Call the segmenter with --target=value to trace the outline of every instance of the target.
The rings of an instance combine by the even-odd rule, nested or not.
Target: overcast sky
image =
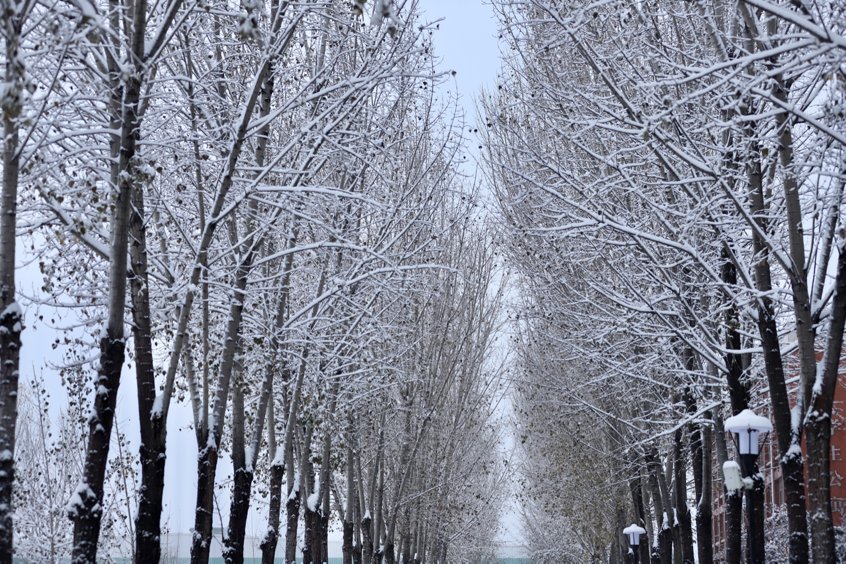
[[[455,81],[469,124],[475,120],[475,111],[474,102],[483,87],[493,86],[499,67],[498,35],[497,26],[493,12],[487,0],[419,0],[427,21],[441,20],[434,39],[436,53],[442,60],[443,70],[456,70]]]

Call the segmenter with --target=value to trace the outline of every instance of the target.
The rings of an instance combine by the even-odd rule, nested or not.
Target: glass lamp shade
[[[629,539],[630,545],[634,546],[638,546],[640,542],[640,533],[634,532],[633,532],[629,534]]]
[[[759,439],[760,431],[753,429],[746,429],[736,433],[738,442],[738,454],[743,455],[749,454],[754,455],[759,455]]]

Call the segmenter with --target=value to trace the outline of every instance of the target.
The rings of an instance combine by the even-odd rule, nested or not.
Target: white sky
[[[442,68],[456,71],[455,82],[467,119],[468,125],[475,121],[475,100],[483,87],[493,86],[500,65],[497,39],[498,33],[497,26],[492,9],[487,0],[420,0],[420,6],[428,21],[441,20],[434,37],[435,52],[442,60]]]

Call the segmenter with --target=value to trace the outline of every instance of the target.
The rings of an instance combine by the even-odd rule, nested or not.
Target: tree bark
[[[751,489],[746,490],[747,520],[747,563],[752,564],[765,564],[764,511],[764,493],[765,487],[763,477],[758,470],[758,466],[754,464],[751,474],[753,485]]]
[[[94,407],[89,423],[89,433],[83,470],[83,478],[69,507],[69,515],[74,522],[72,562],[76,564],[95,562],[103,508],[103,489],[121,370],[125,357],[124,314],[126,295],[130,202],[136,179],[133,166],[139,134],[140,120],[138,114],[141,91],[142,66],[144,55],[144,33],[146,26],[146,0],[137,0],[132,14],[133,30],[130,47],[134,60],[133,71],[126,80],[121,117],[117,192],[111,230],[108,312],[106,335],[100,342],[100,363],[96,380]]]
[[[670,527],[668,511],[670,504],[669,494],[662,474],[657,452],[653,449],[646,456],[646,461],[649,485],[651,490],[657,518],[657,558],[659,564],[672,564],[673,553],[672,532]],[[657,559],[653,556],[653,561]]]
[[[364,564],[371,564],[373,552],[372,524],[372,520],[368,511],[362,519],[361,524],[363,538],[362,555]]]
[[[713,467],[712,462],[712,434],[710,426],[704,424],[701,428],[701,448],[699,456],[701,459],[700,474],[701,491],[697,500],[696,525],[698,560],[699,564],[712,564],[714,560],[713,547],[713,534],[712,523],[713,519],[712,506],[713,497],[712,478]],[[711,419],[711,411],[705,413],[705,419]]]
[[[353,564],[353,522],[345,520],[343,524],[342,553],[342,558],[343,564]]]
[[[233,488],[231,497],[230,514],[223,556],[226,564],[243,564],[245,532],[253,476],[252,459],[247,460],[245,449],[244,400],[240,382],[236,382],[233,389],[232,410],[232,431]],[[266,420],[261,413],[260,426]]]
[[[812,315],[811,293],[808,284],[808,274],[805,253],[805,232],[798,185],[795,172],[792,126],[787,111],[777,112],[775,118],[778,135],[778,148],[787,221],[787,231],[791,260],[789,275],[799,353],[803,406],[807,410],[805,433],[808,479],[808,511],[810,515],[811,559],[815,564],[834,564],[836,560],[835,541],[831,502],[830,460],[831,442],[831,417],[833,404],[831,400],[812,403],[821,392],[815,389],[818,371],[816,355],[816,327]],[[773,96],[784,104],[788,103],[789,85],[781,74],[774,77]],[[834,386],[829,391],[833,397]],[[839,336],[830,334],[829,339]],[[839,337],[842,341],[842,326]]]
[[[629,478],[629,487],[632,498],[635,520],[638,525],[643,526],[646,524],[646,515],[641,487],[640,473],[638,468],[638,472],[636,476]],[[650,542],[642,541],[639,546],[639,554],[640,562],[645,563],[649,561],[649,552]],[[635,462],[633,466],[638,467]]]
[[[724,559],[727,564],[740,564],[742,557],[742,497],[736,492],[729,492],[725,487],[724,482],[725,514],[725,522],[726,526]],[[728,459],[728,455],[722,418],[718,414],[715,418],[715,440],[717,451],[717,462],[721,468]]]
[[[20,52],[20,37],[23,23],[21,15],[6,1],[0,4],[4,14],[2,26],[5,43],[5,69],[4,78],[7,90],[2,105],[4,139],[3,148],[3,167],[2,202],[0,208],[0,305],[3,309],[0,315],[0,562],[11,564],[14,552],[13,545],[13,490],[15,478],[14,460],[21,337],[23,326],[22,312],[16,301],[15,260],[17,198],[20,168],[18,119],[22,110],[23,82],[25,71]]]
[[[343,537],[342,546],[343,564],[353,564],[354,529],[355,511],[357,503],[356,499],[355,466],[352,444],[354,431],[352,418],[351,418],[347,437],[346,456],[346,474],[347,492],[346,507],[344,512],[343,525]]]
[[[236,286],[233,290],[225,335],[225,342],[221,356],[221,365],[207,437],[206,444],[199,444],[201,467],[205,456],[205,469],[198,467],[197,503],[205,505],[196,507],[195,516],[194,536],[191,553],[192,564],[204,564],[208,561],[212,530],[213,493],[218,459],[218,451],[223,432],[225,413],[234,369],[236,352],[240,342],[240,331],[246,293],[247,279],[252,266],[253,254],[252,249],[243,259],[236,272]],[[199,479],[205,479],[205,484]]]
[[[753,249],[758,259],[754,267],[756,287],[760,294],[757,300],[758,329],[763,351],[763,356],[768,383],[774,426],[778,440],[790,536],[789,547],[791,564],[806,564],[808,560],[808,534],[806,518],[805,489],[802,456],[799,446],[801,439],[801,429],[793,428],[789,401],[786,386],[776,317],[771,298],[772,286],[767,247],[761,236],[753,232]],[[767,232],[766,212],[760,166],[760,161],[754,156],[748,166],[748,173],[750,180],[750,199],[752,211],[761,230]]]
[[[130,220],[130,270],[129,279],[133,321],[133,335],[140,436],[139,456],[141,467],[141,485],[139,489],[138,510],[135,520],[135,552],[138,562],[158,562],[161,556],[160,541],[161,530],[160,526],[166,457],[166,429],[162,418],[153,413],[157,394],[152,346],[152,328],[149,297],[147,247],[146,240],[144,198],[143,190],[138,186],[133,192]]]
[[[275,461],[279,463],[272,463],[270,469],[270,496],[268,528],[266,534],[261,543],[262,559],[262,564],[273,564],[277,547],[282,495],[282,487],[285,471],[281,461]]]
[[[830,327],[827,346],[820,366],[821,376],[819,389],[814,389],[805,428],[806,436],[808,483],[809,497],[813,498],[812,507],[824,506],[831,510],[830,487],[818,487],[822,483],[830,485],[831,475],[831,461],[830,446],[832,429],[831,425],[832,419],[827,415],[832,413],[835,391],[841,364],[844,326],[846,322],[846,241],[841,239],[834,293],[832,300]],[[815,523],[816,515],[812,512],[811,527],[815,560],[818,552],[823,561],[835,554],[836,547],[828,535],[827,518],[824,513],[820,516],[819,523]]]
[[[304,539],[302,553],[302,560],[303,564],[312,564],[319,561],[319,543],[316,539],[317,535],[318,521],[318,512],[312,510],[309,506],[309,500],[307,497],[303,515]]]
[[[294,564],[296,561],[297,533],[299,517],[300,502],[300,493],[299,488],[295,488],[289,495],[286,505],[286,535],[285,542],[286,546],[285,551],[285,564]]]
[[[687,503],[687,476],[683,440],[683,432],[681,428],[676,430],[675,436],[674,457],[673,465],[674,471],[675,510],[678,521],[680,554],[680,560],[685,564],[694,564],[694,550],[691,518]]]
[[[330,464],[331,454],[331,434],[328,430],[324,430],[323,447],[320,474],[319,515],[318,522],[319,526],[318,530],[319,562],[321,564],[328,562],[328,545],[329,521],[331,514],[331,486],[332,476]],[[335,409],[334,393],[328,413],[334,413]]]
[[[195,510],[195,531],[192,539],[191,564],[207,564],[209,556],[213,518],[212,507],[213,507],[214,479],[218,454],[217,449],[214,445],[208,444],[199,451],[198,464],[197,496]]]

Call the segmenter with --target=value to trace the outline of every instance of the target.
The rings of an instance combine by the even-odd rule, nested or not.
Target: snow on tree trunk
[[[191,549],[191,564],[207,564],[209,558],[213,518],[212,512],[214,493],[214,484],[218,452],[216,447],[208,442],[205,447],[200,450],[198,457],[197,482],[197,496],[195,508],[195,518]]]
[[[247,515],[249,507],[251,488],[253,477],[253,464],[252,455],[246,452],[244,442],[244,399],[240,381],[236,381],[233,386],[231,435],[232,439],[231,451],[234,475],[229,516],[228,533],[225,542],[224,559],[227,564],[242,564],[244,560],[244,545]],[[265,421],[263,417],[258,421]]]
[[[264,538],[262,540],[260,546],[262,553],[262,564],[273,564],[275,560],[275,556],[279,535],[279,530],[283,483],[285,472],[285,468],[281,461],[275,461],[271,464],[270,471],[270,500],[268,512],[268,528]]]
[[[296,560],[297,546],[297,532],[298,528],[300,504],[300,489],[298,487],[291,491],[286,502],[286,523],[285,546],[285,564],[295,564]]]
[[[13,555],[13,488],[15,480],[15,444],[21,337],[23,327],[23,313],[16,300],[15,263],[18,188],[20,164],[18,120],[21,114],[24,91],[24,64],[20,44],[23,21],[22,7],[15,0],[4,0],[0,5],[3,14],[2,33],[4,44],[5,65],[3,79],[0,83],[0,109],[3,115],[3,163],[2,192],[0,204],[0,305],[3,309],[0,315],[0,562],[11,563]]]
[[[135,552],[140,561],[158,561],[161,556],[161,518],[166,457],[165,440],[165,423],[161,417],[161,409],[156,417],[154,412],[157,401],[162,399],[157,393],[153,355],[145,217],[143,191],[139,185],[133,192],[130,220],[130,272],[129,279],[133,321],[133,336],[136,378],[138,394],[138,411],[141,440],[139,451],[141,467],[141,485],[139,491],[138,512],[135,518]]]

